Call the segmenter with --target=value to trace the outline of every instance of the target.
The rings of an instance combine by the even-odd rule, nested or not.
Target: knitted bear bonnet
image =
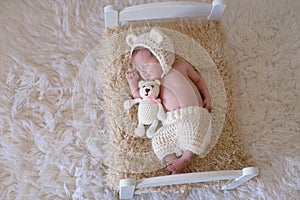
[[[137,47],[142,47],[148,49],[156,58],[159,62],[162,68],[163,73],[161,78],[168,73],[172,66],[174,62],[175,58],[174,48],[172,40],[166,35],[161,31],[157,29],[153,29],[149,32],[147,32],[142,34],[138,36],[131,34],[126,37],[126,41],[129,46],[131,49],[131,55]]]

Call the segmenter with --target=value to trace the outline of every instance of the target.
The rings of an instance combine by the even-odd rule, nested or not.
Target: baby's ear
[[[144,81],[140,81],[138,86],[139,86],[140,89],[144,84],[145,82]]]
[[[150,32],[150,37],[154,39],[157,43],[161,43],[163,41],[163,37],[161,33],[158,29],[152,29]]]
[[[136,41],[136,35],[132,34],[131,34],[127,36],[126,39],[127,44],[131,47],[133,46],[133,45]]]

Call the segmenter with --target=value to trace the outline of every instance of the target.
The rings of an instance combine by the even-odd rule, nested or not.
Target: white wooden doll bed
[[[147,20],[171,18],[192,17],[196,16],[207,17],[208,20],[220,20],[226,7],[221,0],[213,0],[211,4],[206,3],[184,2],[168,2],[139,5],[125,8],[120,11],[115,10],[113,6],[110,5],[104,8],[105,16],[105,28],[111,28],[121,26],[127,22],[141,20]],[[246,167],[241,170],[229,170],[205,172],[187,173],[183,174],[162,176],[140,179],[129,178],[120,180],[120,187],[119,189],[120,199],[131,199],[134,195],[139,193],[137,189],[142,188],[180,184],[225,180],[229,180],[230,181],[221,188],[223,190],[229,190],[235,188],[258,175],[258,169],[255,167]]]

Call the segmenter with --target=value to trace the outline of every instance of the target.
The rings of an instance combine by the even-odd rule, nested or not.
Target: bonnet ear
[[[152,29],[150,32],[150,38],[153,38],[157,43],[161,43],[163,40],[163,36],[159,30],[157,29]]]
[[[126,37],[126,42],[128,45],[128,46],[132,47],[135,42],[136,42],[136,38],[137,36],[133,34],[131,34]]]
[[[160,86],[161,82],[159,80],[155,80],[156,84]]]

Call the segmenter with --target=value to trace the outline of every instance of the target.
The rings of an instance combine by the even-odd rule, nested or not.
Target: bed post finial
[[[104,8],[105,24],[105,28],[109,28],[118,27],[119,23],[119,14],[117,10],[116,11],[113,5],[109,5],[105,7]]]
[[[123,200],[127,199],[131,199],[133,198],[136,187],[136,180],[134,179],[129,178],[127,179],[121,179],[120,182],[120,192],[119,196],[120,194],[120,199]]]
[[[226,5],[221,1],[223,0],[213,0],[212,4],[211,11],[208,17],[208,20],[212,20],[216,19],[219,20],[221,19],[226,7]]]

